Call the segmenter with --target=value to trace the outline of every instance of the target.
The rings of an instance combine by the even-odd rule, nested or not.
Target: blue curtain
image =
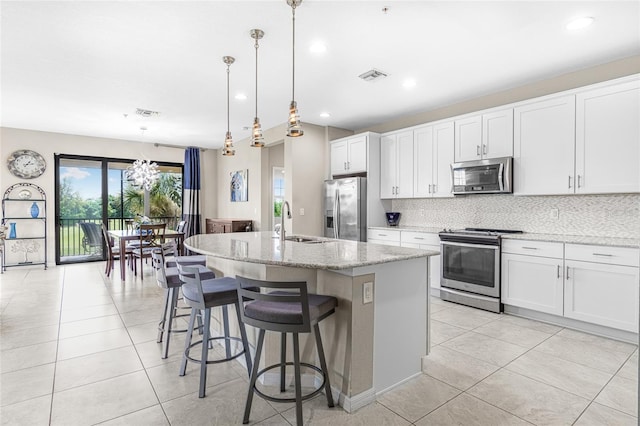
[[[183,215],[183,220],[186,221],[185,232],[185,238],[202,233],[201,232],[200,190],[200,152],[199,148],[190,147],[185,150],[184,171]]]

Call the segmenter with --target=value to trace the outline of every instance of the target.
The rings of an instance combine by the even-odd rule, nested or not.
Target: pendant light
[[[231,156],[235,155],[235,151],[233,148],[233,142],[230,130],[230,125],[229,116],[230,114],[229,109],[229,87],[230,65],[235,62],[235,58],[228,56],[224,56],[223,61],[227,66],[227,130],[225,138],[223,152],[221,153],[225,156]]]
[[[299,115],[297,109],[297,104],[295,100],[295,10],[302,2],[302,0],[287,0],[287,4],[292,7],[292,26],[293,30],[292,32],[293,36],[292,51],[293,52],[292,59],[292,100],[289,109],[289,116],[288,121],[287,136],[292,137],[298,137],[303,136],[304,132],[302,128],[301,128]]]
[[[251,146],[259,148],[264,147],[264,141],[263,134],[260,122],[258,116],[258,50],[259,46],[258,41],[260,39],[264,36],[264,31],[257,29],[252,29],[250,33],[251,37],[255,40],[254,48],[255,47],[256,62],[256,66],[255,85],[256,89],[255,98],[255,115],[253,125],[251,140]]]

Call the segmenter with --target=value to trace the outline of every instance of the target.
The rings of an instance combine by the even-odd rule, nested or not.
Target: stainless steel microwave
[[[456,195],[468,194],[491,193],[512,193],[513,161],[512,157],[501,158],[455,163],[451,165],[452,177],[452,193]]]

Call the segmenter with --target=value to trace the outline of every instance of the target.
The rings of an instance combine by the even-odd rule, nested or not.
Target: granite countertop
[[[599,236],[582,236],[574,235],[552,234],[525,233],[521,234],[509,234],[502,237],[504,239],[510,239],[543,241],[567,243],[596,245],[607,246],[616,246],[621,247],[640,248],[640,238],[603,237]]]
[[[305,243],[290,241],[281,242],[279,238],[271,231],[264,232],[253,232],[214,234],[201,234],[190,237],[185,240],[185,246],[192,251],[221,258],[262,264],[319,269],[347,269],[364,266],[438,255],[437,251],[388,246],[376,244],[316,237],[309,237],[322,242],[314,243]]]
[[[607,237],[603,236],[588,236],[557,234],[531,233],[526,232],[521,234],[507,234],[503,235],[502,239],[512,239],[527,240],[544,241],[565,243],[623,247],[640,248],[640,238]],[[431,233],[438,233],[442,231],[443,227],[428,227],[406,226],[393,227],[383,226],[377,227],[369,227],[369,229],[388,230],[407,231]]]

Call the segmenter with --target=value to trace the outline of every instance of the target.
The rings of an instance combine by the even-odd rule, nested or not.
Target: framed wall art
[[[248,169],[244,169],[246,170],[241,170],[230,173],[231,177],[230,186],[230,198],[231,202],[248,202]]]

